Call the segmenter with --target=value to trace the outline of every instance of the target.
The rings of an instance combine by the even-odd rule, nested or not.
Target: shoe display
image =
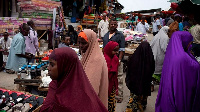
[[[0,90],[0,112],[31,112],[35,110],[37,108],[43,104],[44,100],[44,98],[42,97],[36,97],[32,95],[29,95],[18,92],[10,91],[11,90],[5,91]]]

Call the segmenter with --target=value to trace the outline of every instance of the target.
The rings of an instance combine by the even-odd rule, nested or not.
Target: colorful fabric
[[[149,97],[145,96],[139,96],[132,93],[131,93],[127,107],[125,112],[137,112],[138,109],[140,112],[144,112],[144,111],[146,108],[147,102],[147,98]]]
[[[155,112],[199,112],[200,110],[200,106],[199,108],[200,102],[200,66],[196,59],[192,55],[190,52],[192,46],[189,44],[192,42],[193,38],[191,34],[189,32],[185,31],[176,31],[178,32],[174,32],[170,40],[167,48],[165,57],[163,65],[161,81],[160,82],[159,90],[156,102],[155,108]]]
[[[107,110],[105,106],[102,103],[96,94],[89,81],[86,74],[85,73],[77,55],[74,50],[68,47],[63,47],[65,48],[59,48],[54,50],[52,53],[53,56],[50,55],[50,58],[54,58],[57,63],[58,72],[59,76],[58,75],[58,80],[53,80],[50,84],[49,91],[48,89],[48,94],[44,103],[40,110],[40,112],[96,112],[94,111],[102,112],[106,112]],[[78,109],[77,107],[78,104]]]
[[[88,43],[88,39],[87,36],[84,32],[80,32],[78,36],[84,38]]]
[[[104,105],[108,108],[108,101],[107,103],[108,97],[108,70],[106,62],[104,57],[102,51],[99,46],[96,33],[93,31],[89,29],[87,29],[83,31],[87,36],[88,40],[89,46],[86,52],[85,53],[81,53],[82,55],[82,57],[81,62],[88,78],[95,91],[101,100]]]
[[[115,112],[116,102],[115,95],[116,97],[116,89],[113,87],[111,94],[109,95],[108,102],[108,111],[111,112]]]
[[[111,41],[105,46],[104,51],[104,56],[107,63],[108,70],[109,86],[108,91],[108,95],[110,95],[112,91],[113,87],[113,86],[118,89],[118,78],[117,80],[118,73],[119,59],[116,55],[112,55],[112,51],[113,51],[115,47],[119,45],[117,42]]]

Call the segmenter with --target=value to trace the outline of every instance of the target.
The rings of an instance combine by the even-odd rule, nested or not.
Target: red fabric
[[[41,108],[40,112],[107,112],[106,108],[101,102],[92,87],[87,77],[79,60],[75,51],[70,48],[66,47],[62,48],[59,48],[54,50],[55,52],[55,56],[57,63],[59,78],[60,80],[53,80],[50,84],[49,90],[47,95],[46,100]]]
[[[174,11],[175,10],[178,8],[178,4],[176,3],[171,3],[171,7]]]
[[[109,85],[108,95],[110,95],[113,89],[113,85],[115,87],[116,91],[117,94],[119,92],[117,92],[118,90],[118,80],[117,78],[118,74],[118,70],[119,60],[117,56],[115,54],[113,57],[112,53],[113,49],[120,44],[116,43],[118,42],[111,41],[105,46],[104,51],[104,56],[106,60],[108,68]]]

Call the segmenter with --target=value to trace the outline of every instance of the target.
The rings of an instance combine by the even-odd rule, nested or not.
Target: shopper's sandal
[[[154,90],[154,85],[151,85],[151,92],[155,91]]]
[[[14,74],[15,72],[15,71],[7,69],[6,72],[6,73],[10,74]]]

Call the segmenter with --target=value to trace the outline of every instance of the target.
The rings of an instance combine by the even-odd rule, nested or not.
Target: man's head
[[[3,35],[5,40],[7,40],[9,35],[8,32],[4,32]]]
[[[174,19],[174,15],[173,13],[170,17],[173,19]]]
[[[109,30],[112,31],[116,31],[118,26],[118,23],[116,19],[111,19],[109,25]]]
[[[71,41],[70,40],[70,36],[68,35],[64,35],[62,39],[62,42],[66,44],[68,46],[69,46]]]
[[[141,19],[142,24],[145,24],[145,21],[146,17],[144,16],[142,16]]]
[[[24,36],[28,36],[30,28],[28,25],[29,24],[23,23],[24,24],[20,25],[19,29],[21,34]]]
[[[107,20],[106,19],[107,14],[105,13],[101,14],[103,15],[103,20]]]
[[[26,23],[32,28],[35,28],[35,25],[33,21],[31,20]]]
[[[174,15],[175,21],[180,22],[181,22],[182,18],[180,14],[177,14],[175,16]]]
[[[154,16],[154,20],[158,19],[158,16]]]

